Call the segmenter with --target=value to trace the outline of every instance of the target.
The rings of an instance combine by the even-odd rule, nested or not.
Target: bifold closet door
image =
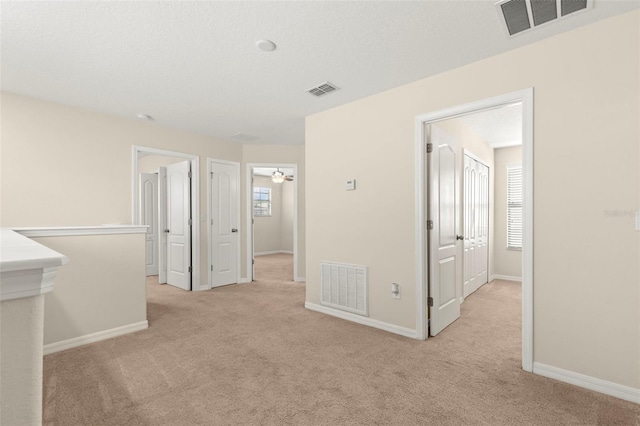
[[[464,159],[463,184],[463,234],[464,238],[463,267],[463,297],[466,297],[488,281],[488,251],[489,229],[489,167],[465,154]]]

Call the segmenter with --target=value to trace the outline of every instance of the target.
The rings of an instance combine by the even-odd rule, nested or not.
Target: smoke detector
[[[550,22],[564,18],[574,13],[587,10],[593,8],[593,0],[501,0],[495,3],[501,20],[505,25],[505,30],[509,37]]]

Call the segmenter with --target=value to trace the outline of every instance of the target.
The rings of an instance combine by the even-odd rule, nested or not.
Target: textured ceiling
[[[151,1],[114,2],[110,1],[64,2],[0,1],[2,90],[134,119],[137,113],[150,114],[157,123],[230,140],[237,132],[258,137],[250,143],[273,144],[303,144],[305,116],[515,48],[576,27],[637,8],[638,1],[595,0],[594,9],[507,39],[493,1],[435,1],[332,2],[326,1],[241,2]],[[305,91],[326,80],[336,84],[341,90],[316,99]],[[263,52],[254,46],[258,39],[272,39],[278,46],[274,52]]]
[[[522,144],[522,108],[521,104],[508,106],[494,109],[468,115],[458,118],[464,124],[491,146],[497,148],[520,145]]]

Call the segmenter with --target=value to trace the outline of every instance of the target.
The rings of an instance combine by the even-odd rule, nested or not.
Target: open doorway
[[[250,197],[247,204],[247,216],[250,222],[248,252],[250,259],[247,264],[251,265],[250,277],[254,280],[273,280],[293,282],[297,272],[297,164],[251,164],[246,167],[249,174],[247,193]]]
[[[516,277],[494,273],[490,259],[495,261],[492,250],[506,248],[507,241],[498,241],[496,220],[500,220],[506,230],[511,225],[510,244],[520,239],[522,294],[522,365],[526,371],[532,371],[532,314],[533,310],[532,287],[533,250],[532,231],[532,120],[533,94],[531,89],[452,108],[416,118],[416,145],[417,161],[416,176],[417,226],[426,231],[418,233],[417,253],[420,267],[417,287],[419,320],[418,335],[422,338],[436,335],[459,317],[463,299],[497,277],[503,280]],[[499,150],[507,148],[473,142],[473,134],[477,140],[483,140],[480,123],[491,114],[494,118],[500,114],[504,117],[510,114],[519,116],[518,130],[522,146],[518,152],[520,162]],[[494,204],[499,192],[496,173],[507,165],[496,165],[496,158],[502,160],[508,158],[512,182],[518,169],[520,183],[519,200],[512,199],[512,209],[503,213],[521,221],[518,225],[504,218],[495,219],[497,211],[507,207]],[[495,132],[498,124],[495,120],[486,127]],[[515,247],[507,247],[515,253]]]
[[[148,226],[145,244],[146,248],[145,265],[148,281],[160,284],[166,283],[184,290],[193,290],[193,282],[198,283],[199,248],[198,212],[198,157],[187,154],[134,146],[133,161],[133,222]]]

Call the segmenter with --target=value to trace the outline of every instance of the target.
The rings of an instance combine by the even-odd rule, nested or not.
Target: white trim
[[[246,171],[245,192],[246,200],[246,272],[246,276],[249,281],[253,281],[253,225],[252,221],[253,215],[253,199],[252,182],[253,168],[259,167],[278,168],[292,168],[294,177],[293,183],[294,185],[294,204],[293,227],[293,249],[294,263],[293,267],[294,271],[293,275],[295,279],[298,275],[298,212],[299,208],[298,203],[298,186],[299,176],[297,163],[245,163]]]
[[[207,231],[208,240],[207,245],[208,251],[207,262],[208,278],[205,290],[214,288],[213,283],[212,264],[213,266],[213,245],[212,225],[211,196],[211,175],[213,168],[213,163],[235,166],[236,168],[237,190],[236,221],[238,229],[238,238],[236,250],[236,283],[240,283],[241,277],[241,231],[240,227],[241,221],[241,162],[224,160],[207,157],[207,225],[208,233]]]
[[[494,274],[490,276],[489,282],[490,282],[497,279],[498,280],[502,280],[518,282],[522,282],[522,277],[503,275],[498,274]]]
[[[467,114],[496,108],[517,103],[522,104],[523,186],[524,195],[523,230],[522,333],[522,369],[531,372],[533,368],[533,175],[533,88],[527,89],[444,109],[415,117],[415,189],[416,269],[417,336],[421,339],[427,338],[426,326],[427,316],[426,300],[427,288],[425,262],[427,252],[425,242],[425,201],[424,196],[426,169],[424,124],[462,116]]]
[[[587,389],[639,404],[640,404],[640,389],[635,388],[600,379],[571,371],[548,365],[537,362],[533,362],[533,373],[538,375],[557,380]]]
[[[260,256],[276,254],[293,254],[293,251],[281,250],[271,250],[273,251],[256,252],[255,251],[254,256]]]
[[[295,277],[294,280],[294,282],[306,283],[306,277]]]
[[[192,216],[191,237],[191,264],[192,268],[191,277],[191,287],[193,291],[197,291],[201,290],[202,285],[200,281],[200,264],[201,260],[200,237],[200,177],[199,156],[154,148],[132,145],[132,224],[140,224],[139,211],[139,183],[138,158],[140,154],[151,154],[168,156],[182,158],[190,161],[192,177],[191,180],[191,212]]]
[[[242,284],[251,283],[252,281],[247,278],[241,278],[238,280],[238,284]]]
[[[148,328],[148,320],[139,322],[94,333],[44,345],[44,355],[46,355],[84,345],[104,340],[138,331],[143,330]]]
[[[418,338],[416,331],[408,328],[403,327],[355,314],[305,301],[305,308],[317,312],[325,314],[353,322],[382,330],[410,338],[414,339]]]
[[[135,234],[146,233],[148,226],[144,225],[100,225],[98,226],[75,226],[53,227],[33,227],[11,228],[16,232],[26,237],[32,238],[45,237],[60,237],[73,236],[96,235],[106,235]]]

